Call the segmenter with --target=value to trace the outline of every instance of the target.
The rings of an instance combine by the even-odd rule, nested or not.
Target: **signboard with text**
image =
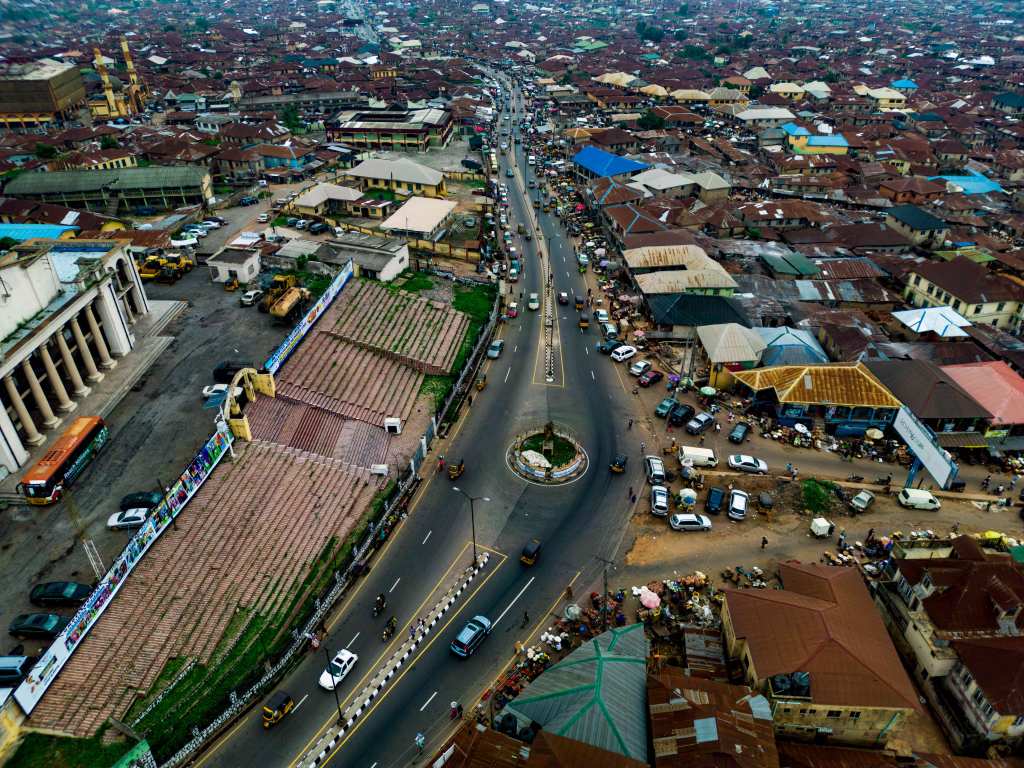
[[[947,488],[956,475],[959,468],[947,452],[935,440],[930,430],[904,405],[898,412],[893,425],[894,429],[903,439],[912,453],[933,478],[940,488]]]
[[[195,456],[186,469],[168,489],[164,499],[150,514],[64,630],[44,652],[27,677],[14,692],[14,697],[26,714],[31,713],[55,678],[123,585],[127,577],[152,545],[168,527],[209,476],[221,459],[229,450],[234,438],[224,422],[219,422],[216,431]]]

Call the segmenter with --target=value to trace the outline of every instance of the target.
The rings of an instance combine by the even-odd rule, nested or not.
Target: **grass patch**
[[[467,314],[473,319],[478,321],[482,324],[486,322],[493,306],[496,289],[488,285],[483,285],[472,287],[456,285],[454,291],[453,304],[454,308]]]
[[[817,515],[828,513],[831,509],[832,497],[835,487],[833,483],[810,478],[801,483],[802,489],[804,508]]]
[[[567,440],[557,435],[552,437],[553,447],[550,455],[546,454],[543,449],[544,438],[543,434],[535,434],[525,439],[522,444],[523,450],[532,450],[546,457],[556,467],[567,464],[575,458],[576,454],[575,446]]]
[[[155,698],[158,693],[168,686],[186,663],[186,659],[182,657],[176,657],[169,660],[148,692],[144,697],[136,700],[122,721],[129,724]]]
[[[478,189],[482,189],[486,187],[486,182],[482,180],[473,179],[471,180],[467,180],[463,182],[467,187]]]
[[[115,763],[135,745],[123,743],[102,744],[106,726],[90,739],[69,738],[28,732],[6,765],[10,768],[108,768]]]
[[[400,290],[406,291],[412,293],[416,293],[434,288],[433,280],[426,274],[419,272],[411,272],[407,271],[400,276],[406,278],[400,286],[395,286],[395,291]]]
[[[454,385],[454,378],[451,376],[427,375],[424,378],[420,388],[419,394],[426,394],[432,396],[435,410],[441,407],[451,391]]]
[[[286,227],[288,217],[282,216],[277,216],[272,220],[271,225],[273,227]]]

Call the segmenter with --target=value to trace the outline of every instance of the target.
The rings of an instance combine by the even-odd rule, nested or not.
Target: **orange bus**
[[[46,453],[24,476],[18,487],[30,504],[44,505],[54,503],[61,497],[63,490],[75,480],[87,464],[106,443],[109,438],[109,429],[100,417],[86,416],[77,418],[55,442]]]

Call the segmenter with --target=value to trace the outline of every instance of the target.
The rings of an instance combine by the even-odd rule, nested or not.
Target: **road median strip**
[[[484,552],[480,557],[478,566],[468,566],[459,579],[431,609],[424,627],[406,640],[382,666],[367,685],[356,695],[343,714],[344,724],[337,724],[320,738],[315,746],[305,754],[299,764],[305,766],[317,766],[326,761],[334,749],[376,698],[380,695],[402,666],[413,654],[486,566],[490,558],[490,553]]]

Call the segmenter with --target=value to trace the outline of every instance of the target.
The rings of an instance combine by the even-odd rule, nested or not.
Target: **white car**
[[[357,655],[347,650],[343,649],[338,651],[320,677],[318,683],[321,688],[330,691],[334,690],[345,678],[354,666],[358,659]]]
[[[666,487],[659,485],[653,485],[650,490],[650,494],[651,514],[661,517],[667,516],[670,510],[670,495],[669,491]]]
[[[225,384],[215,384],[203,388],[202,395],[205,400],[215,396],[225,395],[228,391],[229,385]],[[232,397],[237,398],[241,395],[243,391],[241,387],[232,387]]]
[[[527,307],[531,310],[538,310],[540,306],[538,294],[536,293],[531,293],[529,295]]]
[[[730,519],[738,521],[744,520],[746,516],[749,502],[749,497],[747,493],[741,490],[735,489],[730,492],[728,511],[727,514]]]
[[[618,362],[622,362],[635,356],[637,352],[636,348],[628,345],[624,345],[613,350],[610,356],[613,361]]]
[[[671,515],[669,520],[669,524],[672,529],[679,531],[706,531],[711,530],[712,524],[709,518],[704,515],[688,513],[680,513]]]
[[[211,220],[205,220],[200,223],[200,225],[208,229],[218,229],[222,226],[219,222]]]
[[[607,311],[603,309],[597,309],[594,313],[594,319],[599,323],[606,323],[610,321],[610,317]]]
[[[151,511],[150,509],[142,508],[133,508],[126,510],[117,512],[109,516],[107,523],[107,527],[112,530],[129,530],[141,527]]]
[[[265,223],[269,222],[269,213],[261,213],[257,218],[257,223]]]
[[[728,457],[728,466],[732,469],[745,472],[765,475],[768,471],[768,466],[765,461],[749,455],[734,454]]]
[[[182,230],[181,235],[190,236],[194,238],[204,238],[209,235],[206,229],[199,227],[190,227]]]
[[[640,376],[651,368],[652,364],[648,361],[644,360],[639,360],[632,364],[629,369],[629,373],[634,376]]]

